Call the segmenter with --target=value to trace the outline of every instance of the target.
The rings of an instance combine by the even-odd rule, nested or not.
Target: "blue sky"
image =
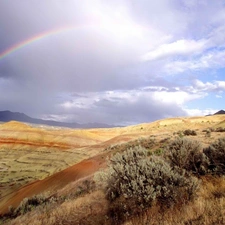
[[[7,110],[23,112],[33,117],[79,123],[98,122],[111,124],[126,125],[152,121],[168,117],[207,115],[224,108],[225,86],[225,5],[224,0],[160,0],[156,1],[134,0],[85,0],[81,1],[71,0],[65,1],[61,0],[53,1],[24,0],[18,1],[8,0],[0,2],[0,110]]]

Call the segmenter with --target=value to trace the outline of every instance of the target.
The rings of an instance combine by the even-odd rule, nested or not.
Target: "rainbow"
[[[53,29],[52,30],[41,33],[39,33],[39,34],[14,45],[4,51],[0,53],[0,60],[19,50],[25,47],[26,46],[31,45],[31,44],[40,40],[44,38],[64,32],[69,31],[76,29],[77,29],[77,27],[73,27],[71,26],[69,27],[65,27],[61,28]]]

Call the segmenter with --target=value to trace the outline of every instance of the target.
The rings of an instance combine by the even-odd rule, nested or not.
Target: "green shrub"
[[[198,175],[202,175],[207,173],[207,170],[209,162],[206,156],[203,154],[202,149],[200,142],[186,138],[176,138],[175,140],[171,142],[168,146],[165,154],[167,159],[169,160],[171,166],[174,167],[178,167],[185,170],[189,171],[194,174]]]
[[[148,157],[146,149],[140,147],[136,147],[121,154],[117,153],[111,160],[110,172],[107,181],[106,192],[108,200],[110,200],[109,216],[115,218],[118,222],[130,216],[140,213],[154,204],[158,204],[162,207],[168,207],[176,203],[189,201],[194,197],[197,186],[198,188],[198,183],[197,179],[189,176],[183,171],[173,168],[161,157],[156,156]]]
[[[163,155],[164,151],[164,148],[159,148],[155,150],[151,155],[153,154],[159,156]]]
[[[208,147],[203,150],[204,154],[208,157],[210,163],[209,168],[209,169],[212,174],[223,175],[225,174],[225,138],[220,138],[222,139],[219,139],[213,143]]]

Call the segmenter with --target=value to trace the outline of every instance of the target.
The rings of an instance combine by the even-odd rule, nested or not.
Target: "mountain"
[[[213,115],[218,115],[225,114],[225,111],[223,110],[221,110],[217,112]]]
[[[8,122],[14,120],[16,121],[29,123],[36,124],[46,125],[51,126],[55,126],[73,128],[106,128],[115,127],[114,125],[110,125],[101,123],[89,123],[85,124],[73,123],[62,122],[51,120],[46,120],[38,119],[30,117],[23,113],[16,112],[12,112],[8,110],[4,111],[0,111],[0,121],[4,122]]]

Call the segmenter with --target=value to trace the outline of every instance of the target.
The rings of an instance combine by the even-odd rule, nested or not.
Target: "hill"
[[[51,120],[46,120],[38,119],[30,117],[23,113],[17,112],[12,112],[8,110],[4,111],[0,111],[0,121],[4,122],[8,122],[13,120],[16,121],[28,123],[44,125],[53,126],[63,127],[74,128],[105,128],[114,127],[114,125],[111,125],[99,123],[89,123],[85,124],[73,123],[62,122]]]
[[[0,171],[3,175],[0,178],[0,214],[6,213],[10,206],[17,207],[24,198],[31,198],[32,196],[44,193],[49,193],[53,196],[59,196],[59,200],[52,205],[49,209],[49,213],[53,216],[60,215],[57,219],[61,220],[64,214],[68,216],[71,209],[83,216],[91,207],[92,213],[99,213],[98,209],[102,204],[106,210],[109,204],[106,200],[100,189],[93,193],[90,186],[94,173],[107,167],[107,159],[118,152],[122,152],[127,149],[136,146],[142,146],[148,149],[149,153],[156,152],[158,155],[169,142],[177,137],[184,135],[184,130],[194,130],[197,135],[190,138],[194,140],[200,141],[203,147],[207,146],[219,137],[223,137],[225,133],[218,132],[216,128],[220,127],[225,128],[225,115],[213,115],[209,117],[189,117],[171,118],[160,120],[150,123],[140,124],[133,126],[112,128],[90,129],[46,129],[46,127],[36,127],[14,121],[8,122],[0,125],[0,158],[2,159],[0,163]],[[225,183],[224,179],[218,180],[213,180],[213,186],[208,180],[212,178],[207,177],[202,179],[205,189],[201,189],[202,196],[197,200],[200,202],[205,201],[204,197],[208,194],[209,187],[209,196],[213,196],[210,200],[223,200]],[[36,217],[32,224],[40,224],[38,210],[21,217],[22,221],[16,221],[8,224],[29,224],[30,219]],[[50,218],[43,213],[45,220],[42,224],[49,224]],[[64,223],[67,224],[107,224],[105,223],[85,223]],[[199,215],[206,215],[208,213],[199,208]],[[80,208],[70,208],[77,204],[80,198]],[[107,213],[103,210],[99,217],[104,218]],[[189,216],[190,221],[195,220],[198,216],[194,214],[193,218]],[[92,205],[92,198],[97,195],[94,199],[96,206]],[[90,208],[84,209],[84,204],[89,204]],[[209,223],[203,223],[204,216],[201,222],[195,224],[211,224]],[[65,198],[66,200],[62,205],[60,201]],[[91,219],[96,218],[91,214],[89,214]],[[219,193],[216,199],[213,194]],[[199,207],[197,203],[192,207]],[[207,131],[211,131],[209,137]],[[57,222],[53,225],[61,223]]]
[[[221,110],[217,112],[213,115],[218,115],[225,114],[225,111],[223,110]]]

